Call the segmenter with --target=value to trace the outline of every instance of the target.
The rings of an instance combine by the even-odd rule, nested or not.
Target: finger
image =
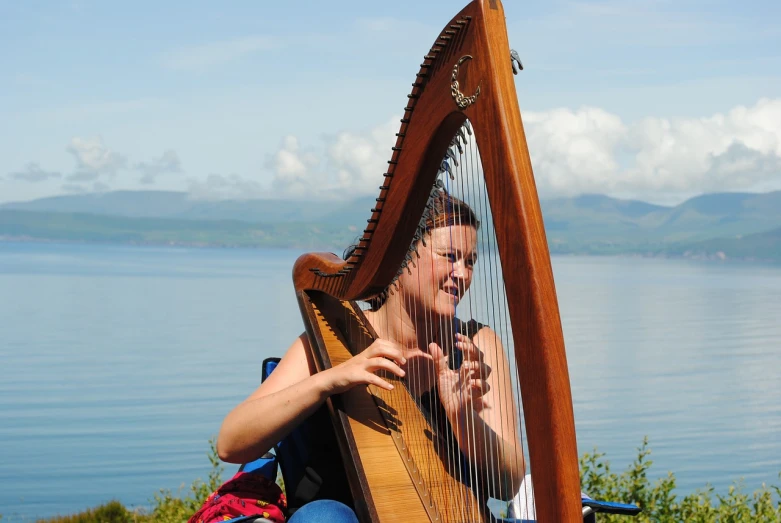
[[[388,391],[393,390],[394,386],[386,381],[375,374],[368,372],[366,374],[365,380],[367,384],[371,384]]]
[[[448,363],[448,359],[441,347],[435,343],[431,343],[428,345],[429,353],[432,358],[435,365],[436,371],[439,375],[449,369]]]
[[[491,371],[491,367],[484,363],[479,361],[464,361],[462,364],[462,368],[472,372],[478,373],[482,375],[489,375]]]
[[[474,345],[470,345],[462,347],[458,347],[462,350],[463,358],[466,361],[473,361],[482,363],[484,359],[484,356],[481,350],[480,350]]]
[[[464,362],[459,370],[459,374],[462,382],[465,383],[469,383],[469,380],[481,378],[481,370],[479,362]]]
[[[482,351],[468,338],[461,335],[457,335],[456,347],[463,352],[464,360],[480,361],[484,358]]]
[[[418,349],[414,349],[416,350],[408,351],[406,354],[408,360],[419,359],[417,358],[423,359],[429,361],[433,361],[434,359],[432,355],[428,352],[422,351]]]
[[[465,344],[474,346],[475,345],[473,339],[469,337],[459,333],[457,333],[455,337],[457,343],[463,343]]]
[[[368,360],[366,370],[373,373],[379,370],[386,370],[402,378],[406,374],[404,370],[400,368],[397,364],[383,357],[376,357]]]
[[[464,361],[458,371],[462,383],[468,384],[470,380],[474,378],[477,372],[476,362]]]
[[[394,343],[383,340],[377,340],[372,345],[367,355],[370,358],[380,356],[391,359],[401,365],[405,364],[407,360],[401,347]]]
[[[469,383],[469,388],[474,392],[478,392],[480,396],[487,394],[491,387],[488,383],[483,380],[476,379],[472,379]]]
[[[469,361],[467,360],[462,362],[461,369],[466,372],[471,373],[479,370],[479,362]]]

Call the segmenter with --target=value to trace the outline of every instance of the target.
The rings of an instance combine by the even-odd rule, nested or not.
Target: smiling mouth
[[[460,299],[460,294],[457,288],[452,287],[450,288],[444,288],[443,291],[450,295],[454,298],[456,299]]]

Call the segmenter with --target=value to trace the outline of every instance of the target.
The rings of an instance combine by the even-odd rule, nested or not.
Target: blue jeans
[[[304,505],[295,512],[287,521],[289,523],[359,523],[355,514],[351,508],[337,501],[324,499],[311,502]]]

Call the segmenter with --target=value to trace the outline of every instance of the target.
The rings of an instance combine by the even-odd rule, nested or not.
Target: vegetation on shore
[[[649,458],[651,452],[646,438],[638,449],[638,454],[634,461],[621,473],[614,472],[604,454],[595,450],[582,456],[580,461],[581,479],[581,489],[594,499],[617,501],[636,504],[644,510],[635,518],[599,514],[598,522],[674,523],[679,522],[708,523],[712,522],[729,523],[746,522],[769,523],[781,521],[781,487],[764,485],[750,494],[745,492],[740,482],[732,484],[726,494],[719,494],[709,485],[681,498],[675,493],[676,481],[673,472],[652,482],[647,475],[653,463]]]
[[[726,494],[718,494],[710,485],[680,498],[675,492],[676,482],[673,472],[652,482],[648,475],[653,462],[649,458],[651,452],[646,438],[638,449],[638,457],[622,472],[614,472],[604,454],[595,450],[582,456],[580,462],[582,490],[595,499],[634,503],[644,510],[635,518],[600,514],[597,519],[602,523],[625,522],[647,523],[651,522],[668,523],[681,522],[708,523],[712,522],[727,523],[747,522],[774,523],[781,521],[781,488],[777,486],[763,486],[752,493],[745,493],[740,483],[732,485]],[[39,521],[38,523],[183,523],[200,507],[208,495],[220,485],[223,468],[218,458],[212,440],[209,455],[211,467],[206,480],[196,479],[188,488],[177,494],[169,490],[162,490],[154,496],[151,508],[130,510],[116,500],[71,516],[60,516]]]

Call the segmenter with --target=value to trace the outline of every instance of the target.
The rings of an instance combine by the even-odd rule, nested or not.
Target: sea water
[[[259,385],[261,360],[280,355],[303,329],[291,282],[291,267],[299,252],[280,250],[200,249],[0,242],[0,513],[6,522],[67,514],[117,498],[129,507],[145,507],[160,488],[176,490],[209,473],[208,444],[228,411]],[[765,482],[780,484],[781,457],[781,267],[761,265],[630,258],[554,257],[553,264],[566,341],[580,453],[599,448],[619,471],[629,465],[644,437],[649,436],[653,462],[651,478],[675,472],[681,495],[710,483],[721,493],[740,478],[751,491]],[[226,478],[236,467],[226,465]]]

